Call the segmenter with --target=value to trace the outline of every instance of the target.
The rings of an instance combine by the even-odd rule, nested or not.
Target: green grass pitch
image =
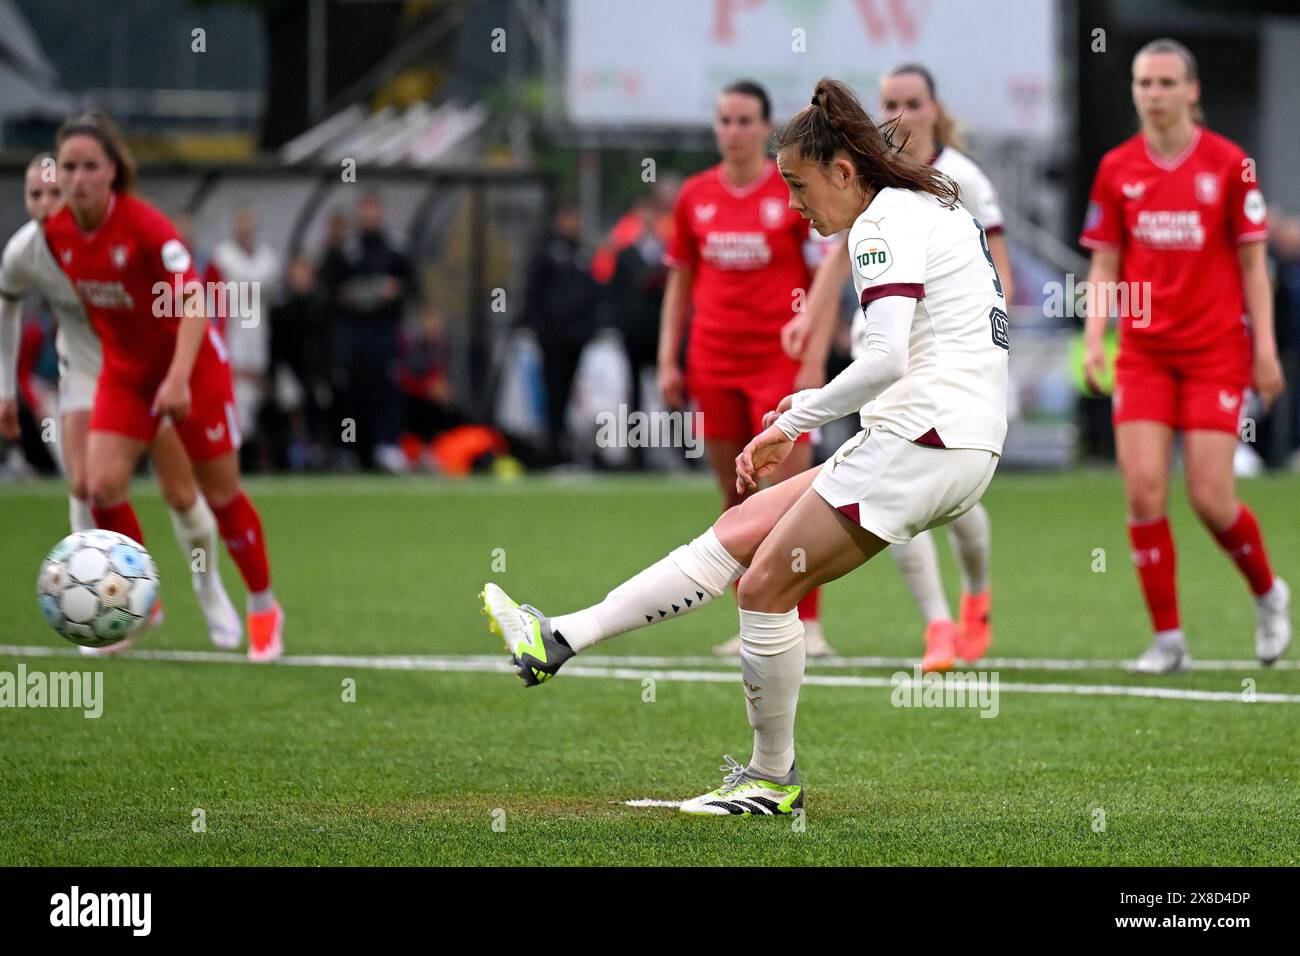
[[[377,669],[360,661],[252,666],[240,662],[43,657],[1,651],[0,670],[103,669],[105,704],[99,720],[71,710],[0,709],[0,864],[933,864],[1300,864],[1300,704],[1003,691],[993,720],[972,709],[895,709],[889,687],[807,686],[800,701],[798,759],[807,790],[805,820],[683,818],[672,809],[625,807],[625,799],[681,800],[718,785],[722,753],[746,760],[751,744],[739,686],[659,678],[651,700],[640,677],[565,677],[528,691],[507,673]],[[290,656],[484,655],[501,651],[479,611],[477,592],[487,579],[553,614],[591,604],[619,581],[701,531],[715,516],[718,494],[700,479],[523,480],[512,483],[325,478],[252,480],[248,485],[264,516]],[[1129,559],[1118,476],[1105,472],[1061,476],[999,475],[985,499],[994,521],[995,649],[999,658],[1110,659],[1133,657],[1147,644],[1146,619]],[[1197,660],[1251,660],[1254,616],[1243,581],[1192,517],[1180,488],[1172,504],[1185,628]],[[64,487],[55,483],[0,487],[0,645],[65,648],[41,620],[33,594],[39,559],[66,530]],[[825,590],[822,610],[828,637],[844,655],[918,655],[922,627],[890,559],[883,557]],[[1000,669],[1002,683],[1167,687],[1218,692],[1300,695],[1300,669],[1223,668],[1162,679],[1132,677],[1117,669]],[[148,650],[211,651],[160,499],[143,483],[135,498],[165,585],[166,625],[137,645]],[[697,657],[736,631],[734,603],[726,598],[684,618],[611,640],[574,663],[599,663],[599,654]],[[1259,514],[1278,571],[1300,584],[1300,480],[1285,476],[1243,482],[1242,495]],[[809,668],[815,672],[887,677],[899,667]],[[939,542],[951,599],[959,586],[949,550]],[[224,554],[223,575],[238,602],[243,588]],[[677,670],[714,671],[726,666],[685,662]]]

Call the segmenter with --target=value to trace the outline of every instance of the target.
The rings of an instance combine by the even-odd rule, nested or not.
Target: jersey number
[[[993,272],[993,286],[999,297],[1004,297],[1002,285],[988,245],[987,237],[983,226],[978,220],[973,218],[973,221],[979,232],[981,247],[985,258]]]
[[[990,310],[989,317],[993,344],[1005,350],[1009,350],[1009,323],[1007,314],[1001,309],[995,307]]]

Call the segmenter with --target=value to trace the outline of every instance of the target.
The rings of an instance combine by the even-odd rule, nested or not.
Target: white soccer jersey
[[[885,187],[851,227],[848,244],[854,283],[863,311],[874,300],[892,295],[917,299],[909,337],[906,373],[861,409],[863,428],[879,424],[910,440],[943,447],[984,449],[1000,455],[1006,431],[1007,376],[1009,344],[1006,306],[983,232],[966,209],[948,207],[928,193]],[[854,319],[854,354],[860,353],[866,321],[861,309]]]
[[[960,201],[990,233],[1001,231],[1004,221],[995,190],[990,180],[971,159],[950,146],[944,146],[930,165],[956,182],[960,191]]]
[[[267,315],[270,303],[275,297],[280,275],[280,260],[268,245],[259,245],[251,255],[232,239],[219,244],[214,251],[213,260],[225,282],[239,284],[232,287],[227,299],[231,302],[225,324],[225,338],[232,371],[264,374],[269,366],[270,329]]]
[[[89,378],[92,382],[98,376],[102,359],[100,342],[69,279],[56,262],[45,241],[41,224],[33,219],[19,229],[7,243],[0,258],[0,298],[17,305],[30,292],[43,296],[57,321],[56,348],[59,359],[61,379],[73,376]],[[11,375],[17,355],[0,355],[6,377]]]

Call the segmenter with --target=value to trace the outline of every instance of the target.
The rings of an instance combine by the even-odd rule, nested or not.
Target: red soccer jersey
[[[131,388],[151,393],[165,376],[175,348],[180,310],[173,296],[175,277],[183,284],[198,281],[190,256],[172,223],[152,205],[132,195],[114,193],[100,226],[88,233],[80,230],[66,205],[45,223],[45,236],[52,253],[73,284],[102,343],[104,372]],[[167,288],[164,303],[155,287],[160,282]],[[206,335],[199,354],[214,348]]]
[[[761,176],[741,189],[727,182],[721,163],[686,180],[675,206],[673,238],[664,259],[668,265],[693,270],[692,305],[688,360],[694,372],[716,380],[750,377],[766,363],[783,356],[778,333],[806,296],[812,276],[803,251],[809,236],[809,223],[788,208],[789,193],[775,163],[770,160]]]
[[[1120,320],[1121,342],[1165,350],[1189,350],[1212,346],[1221,339],[1243,335],[1245,306],[1237,246],[1267,239],[1266,205],[1254,178],[1253,165],[1236,144],[1198,125],[1184,152],[1168,161],[1153,154],[1141,132],[1108,152],[1102,159],[1093,186],[1080,244],[1095,249],[1120,250],[1120,280],[1128,287],[1130,307]],[[1133,313],[1135,283],[1150,283],[1150,297],[1141,316]]]

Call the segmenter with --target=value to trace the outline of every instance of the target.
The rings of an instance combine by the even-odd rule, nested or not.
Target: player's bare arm
[[[1273,293],[1267,271],[1265,241],[1244,243],[1237,251],[1241,266],[1244,296],[1253,336],[1253,352],[1252,385],[1266,407],[1270,407],[1286,386],[1278,355],[1274,324]]]
[[[1091,388],[1096,392],[1101,392],[1106,368],[1106,358],[1104,336],[1109,317],[1106,297],[1095,294],[1093,290],[1110,287],[1109,283],[1117,282],[1119,274],[1119,251],[1115,249],[1100,249],[1093,251],[1088,277],[1087,314],[1085,322],[1085,374]]]
[[[661,310],[658,356],[658,371],[659,387],[665,403],[671,407],[680,408],[685,404],[684,379],[679,357],[688,317],[692,279],[692,272],[688,269],[674,266],[670,270]]]

